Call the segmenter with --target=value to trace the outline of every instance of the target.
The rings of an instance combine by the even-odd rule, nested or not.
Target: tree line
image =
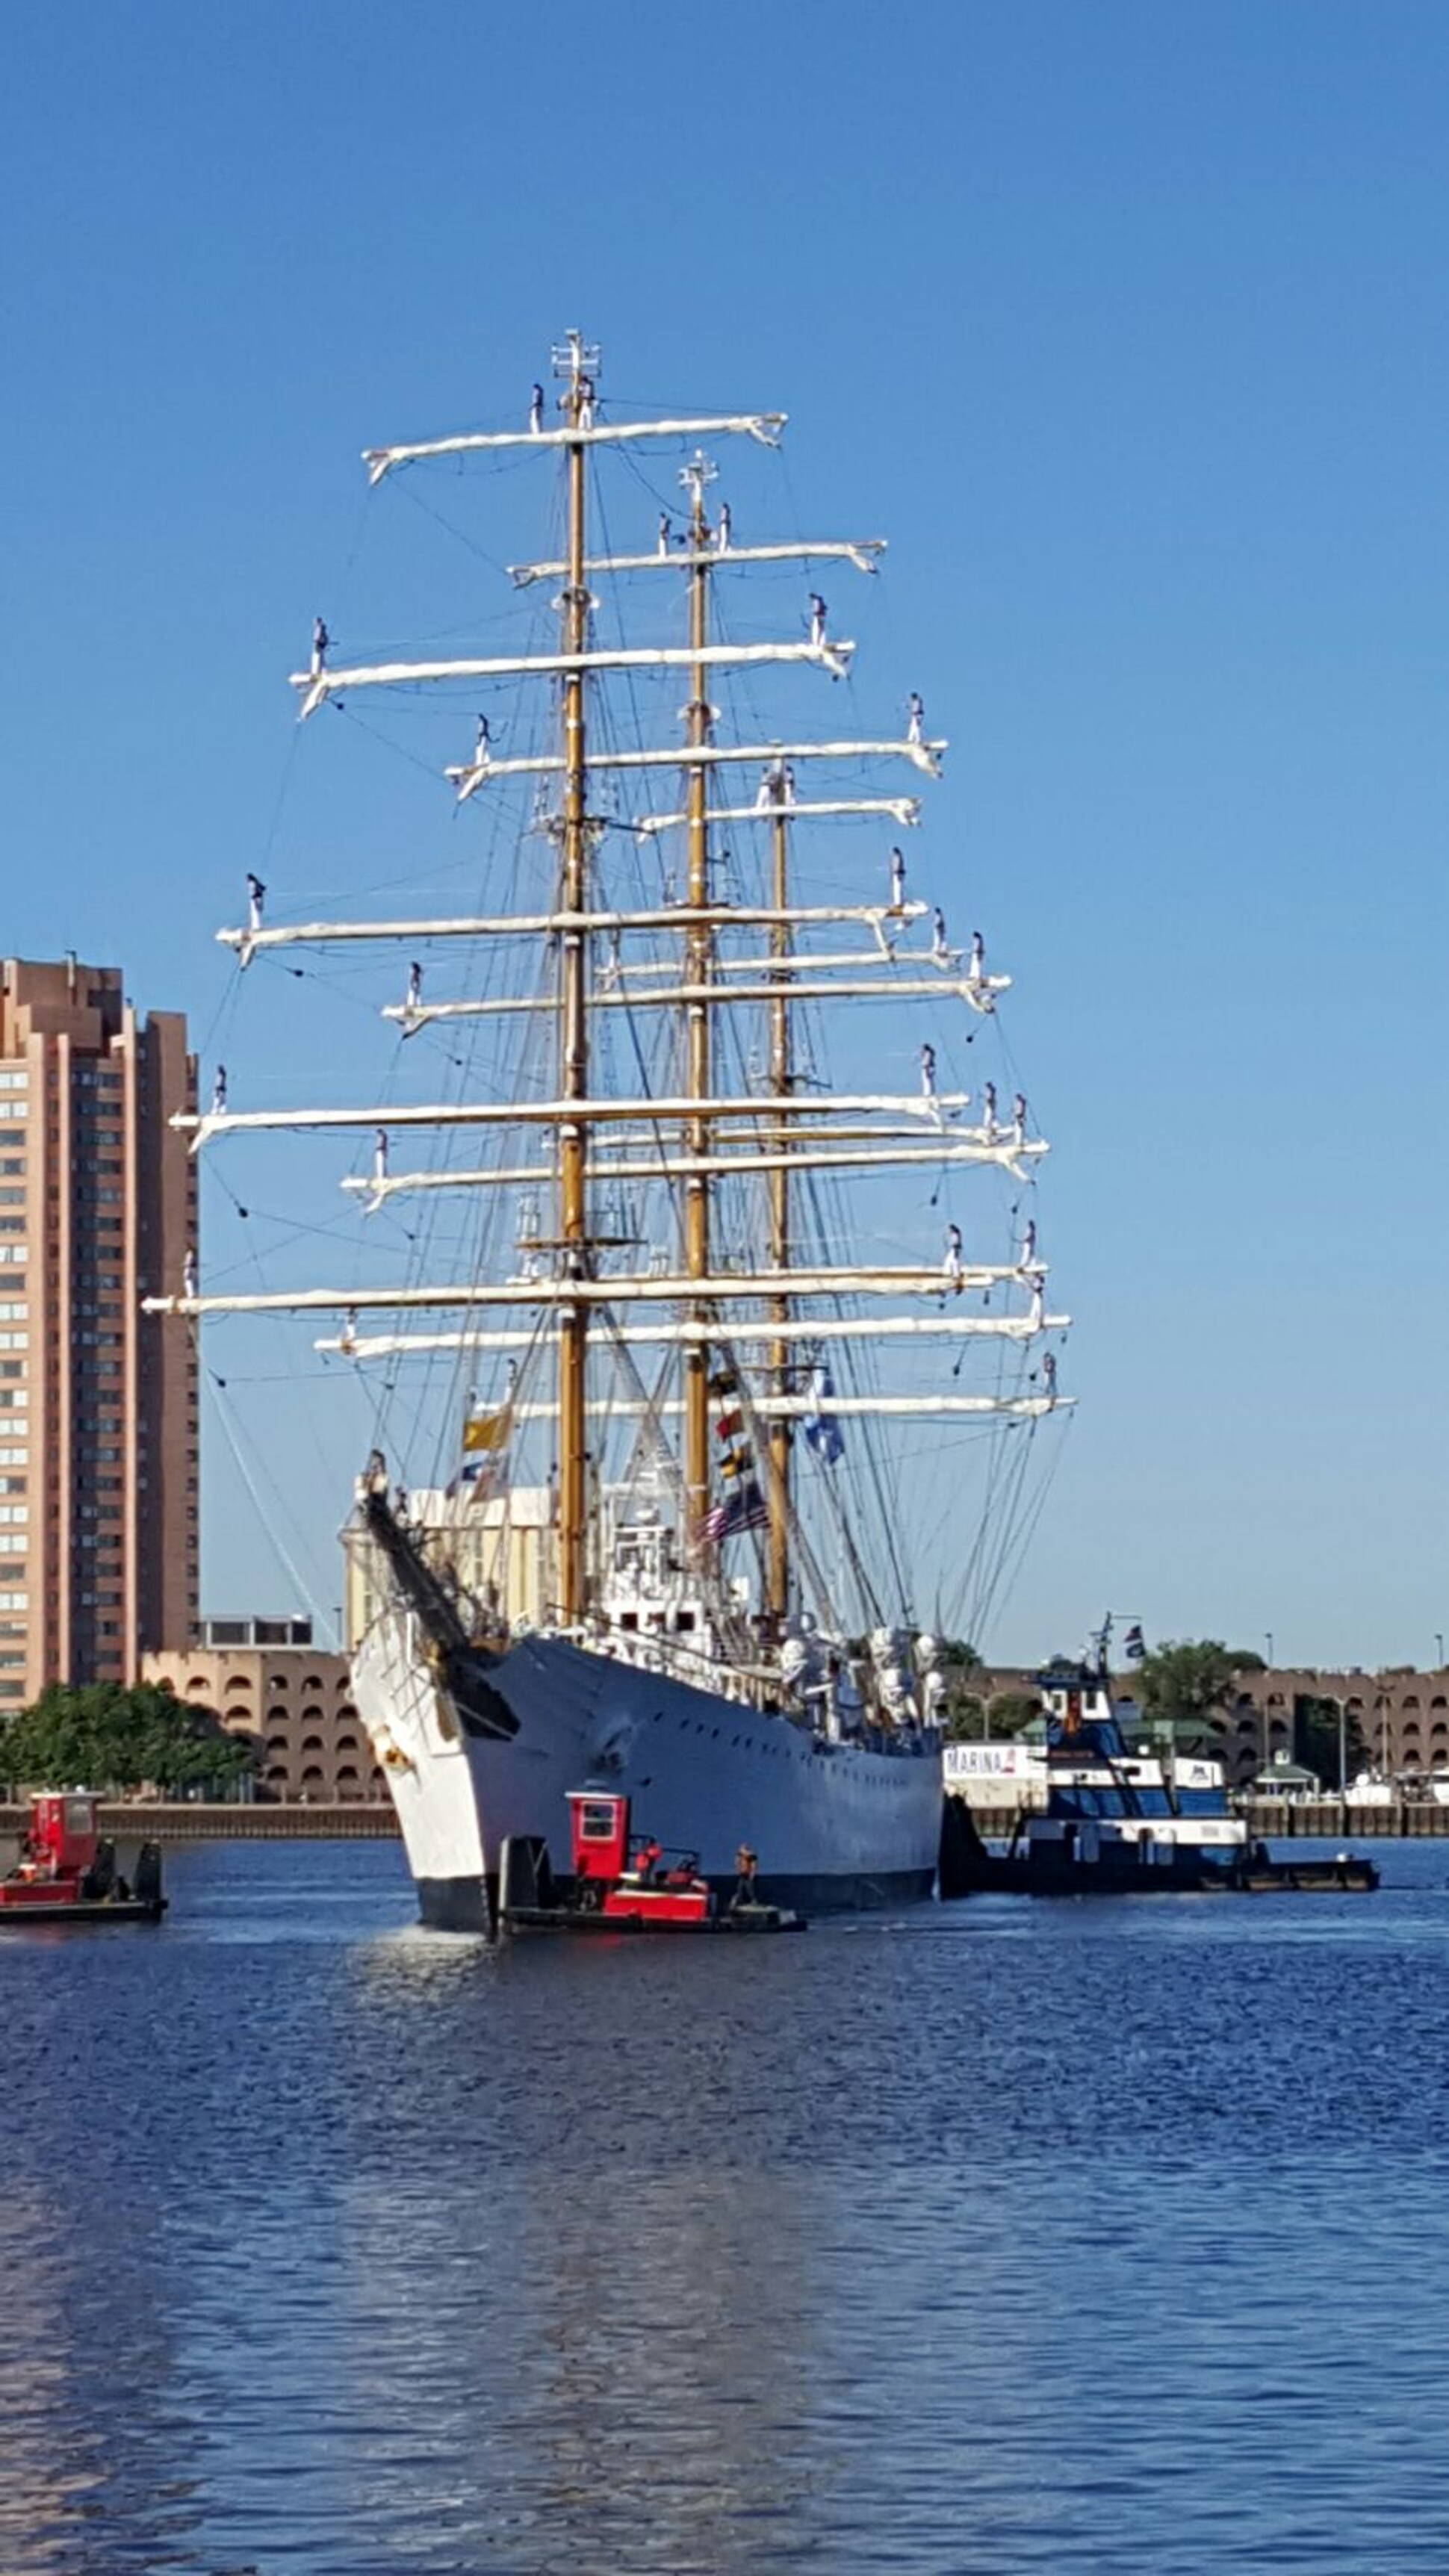
[[[176,1793],[199,1788],[221,1793],[232,1790],[255,1770],[252,1746],[223,1728],[212,1712],[182,1699],[166,1686],[102,1683],[78,1687],[51,1685],[32,1705],[0,1722],[0,1778],[10,1789],[83,1787],[102,1792],[125,1793],[148,1787]]]

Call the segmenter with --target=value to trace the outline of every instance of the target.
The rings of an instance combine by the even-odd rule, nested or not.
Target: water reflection
[[[1438,2222],[1445,2162],[1437,2104],[1449,2009],[1439,1965],[1449,1906],[1435,1854],[1396,1857],[1384,1902],[955,1909],[767,1945],[539,1944],[507,1956],[409,1929],[393,1853],[371,1848],[196,1853],[163,1936],[0,1947],[0,1991],[15,2081],[0,2126],[0,2568],[5,2576],[222,2576],[592,2575],[791,2576],[791,2571],[1192,2576],[1214,2563],[1326,2572],[1441,2566],[1449,2471],[1437,2424],[1449,2272]]]

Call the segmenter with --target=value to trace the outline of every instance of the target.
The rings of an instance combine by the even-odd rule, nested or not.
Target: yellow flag
[[[511,1407],[496,1413],[472,1415],[465,1423],[463,1435],[463,1449],[466,1454],[500,1451],[507,1446],[511,1435],[512,1419]]]

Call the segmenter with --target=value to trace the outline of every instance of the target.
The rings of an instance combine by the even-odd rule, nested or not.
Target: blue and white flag
[[[826,1408],[835,1395],[831,1373],[822,1364],[812,1369],[810,1385],[811,1408],[803,1418],[804,1437],[823,1463],[833,1466],[843,1454],[843,1443],[837,1419]]]

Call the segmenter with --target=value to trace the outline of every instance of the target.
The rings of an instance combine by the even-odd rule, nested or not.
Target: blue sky
[[[877,709],[918,684],[954,746],[928,825],[936,878],[1018,974],[1010,1037],[1056,1151],[1044,1197],[1056,1283],[1079,1320],[1064,1372],[1083,1404],[994,1650],[1028,1655],[1073,1639],[1110,1603],[1162,1633],[1211,1632],[1318,1661],[1427,1658],[1449,1617],[1443,1502],[1449,1372],[1436,1295],[1449,1250],[1442,1192],[1446,286],[1449,18],[1436,6],[1236,5],[740,8],[708,22],[646,2],[627,11],[169,6],[9,12],[0,111],[4,241],[5,950],[121,960],[142,1005],[186,1007],[198,1039],[275,1082],[305,1055],[276,1001],[235,1000],[212,936],[258,857],[284,903],[419,877],[435,894],[465,881],[451,813],[417,773],[297,738],[285,686],[316,608],[363,593],[406,629],[445,559],[417,514],[399,512],[366,557],[359,448],[506,413],[575,318],[606,342],[610,395],[788,408],[793,506],[823,527],[888,533],[891,568],[867,635]],[[276,1603],[293,1589],[258,1519],[270,1520],[321,1597],[361,1422],[334,1381],[295,1392],[279,1359],[275,1390],[248,1388],[247,1433],[277,1492],[257,1514],[212,1419],[206,1459],[206,1590],[211,1607]],[[285,1188],[265,1161],[229,1176],[265,1209]]]

